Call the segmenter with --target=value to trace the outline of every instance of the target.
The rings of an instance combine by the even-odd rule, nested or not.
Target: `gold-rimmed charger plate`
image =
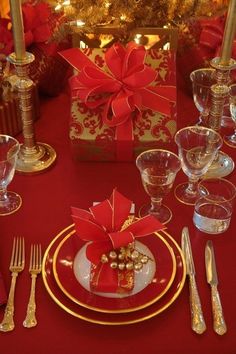
[[[52,264],[55,251],[61,240],[73,229],[74,225],[70,225],[59,233],[51,242],[46,250],[43,258],[42,275],[45,287],[50,296],[63,310],[72,315],[88,322],[106,325],[120,325],[131,324],[141,322],[151,318],[164,311],[176,300],[181,292],[184,285],[186,274],[186,267],[182,252],[178,244],[166,231],[162,231],[160,234],[165,238],[174,251],[177,266],[174,280],[170,288],[160,300],[145,308],[138,311],[123,313],[119,313],[113,314],[94,311],[80,306],[72,301],[61,291],[56,282],[53,273]]]
[[[75,230],[73,230],[63,237],[55,251],[53,259],[53,271],[56,282],[63,293],[73,301],[79,305],[91,310],[110,313],[125,313],[139,310],[149,306],[160,299],[168,290],[173,282],[176,272],[176,261],[174,253],[171,247],[165,239],[159,234],[152,234],[142,238],[142,242],[151,252],[154,258],[156,265],[156,271],[152,282],[146,286],[143,290],[135,294],[131,294],[125,297],[105,297],[91,292],[85,289],[78,281],[74,273],[73,265],[73,261],[81,248],[85,243],[76,235]],[[89,276],[89,272],[85,277]],[[148,272],[150,273],[150,268]]]

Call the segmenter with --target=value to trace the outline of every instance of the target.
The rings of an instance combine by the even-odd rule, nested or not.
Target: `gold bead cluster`
[[[111,268],[121,270],[134,270],[139,271],[144,267],[142,266],[148,262],[150,258],[147,256],[139,252],[138,250],[134,249],[133,244],[130,244],[126,247],[122,247],[118,250],[113,250],[111,251],[107,254],[102,254],[100,259],[102,263],[109,263]]]

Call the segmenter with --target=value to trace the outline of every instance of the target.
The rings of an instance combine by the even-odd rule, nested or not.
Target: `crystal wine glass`
[[[175,136],[175,141],[178,147],[179,155],[182,165],[183,172],[188,176],[188,182],[178,185],[175,190],[175,195],[177,199],[185,204],[194,205],[198,196],[197,189],[198,180],[207,172],[223,142],[220,134],[213,130],[205,127],[197,126],[189,126],[178,131]]]
[[[149,214],[155,216],[163,225],[170,221],[172,214],[171,210],[166,206],[162,204],[162,200],[170,191],[173,185],[177,173],[181,168],[181,162],[178,156],[170,151],[166,150],[158,149],[154,149],[143,152],[139,155],[136,160],[136,165],[140,172],[143,185],[146,192],[151,198],[151,204],[143,206],[140,210],[139,215],[142,217]]]
[[[236,148],[236,84],[233,84],[229,86],[229,105],[231,117],[234,124],[234,132],[232,135],[226,136],[224,138],[224,142],[228,145],[234,148]]]
[[[14,176],[17,157],[20,147],[20,145],[18,141],[12,137],[7,135],[0,135],[0,215],[7,215],[12,213],[19,209],[22,203],[22,200],[20,196],[14,192],[7,191],[7,186],[12,180]]]
[[[194,101],[196,107],[200,113],[199,119],[197,123],[199,125],[207,126],[207,118],[209,114],[210,104],[211,90],[211,86],[216,83],[215,76],[215,69],[207,68],[201,68],[191,72],[190,77],[192,84],[193,97]]]

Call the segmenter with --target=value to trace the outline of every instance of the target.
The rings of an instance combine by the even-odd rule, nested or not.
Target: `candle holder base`
[[[26,146],[22,145],[21,146],[16,166],[16,172],[24,174],[35,174],[43,172],[51,167],[54,163],[56,159],[56,153],[54,149],[50,145],[43,143],[38,143],[31,148],[27,148]]]
[[[204,178],[220,178],[228,176],[234,169],[235,165],[233,159],[225,153],[221,151],[218,152],[217,156],[208,170],[204,176]]]

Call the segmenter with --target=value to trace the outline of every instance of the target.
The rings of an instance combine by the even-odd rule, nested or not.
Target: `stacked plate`
[[[185,281],[186,271],[185,264],[181,250],[177,243],[165,230],[142,238],[142,247],[146,248],[150,252],[152,260],[148,263],[155,264],[146,267],[147,274],[154,270],[154,276],[149,284],[145,285],[141,291],[137,290],[131,293],[127,296],[121,296],[111,297],[101,293],[97,294],[90,292],[86,284],[89,284],[89,268],[86,264],[81,268],[81,256],[85,247],[84,242],[75,234],[74,225],[70,225],[59,233],[52,241],[46,250],[43,261],[43,268],[42,273],[45,286],[49,294],[56,303],[64,310],[72,315],[89,322],[110,325],[116,325],[129,324],[143,321],[152,317],[162,312],[166,309],[176,300],[182,289]],[[78,273],[78,269],[84,269],[82,278]]]

